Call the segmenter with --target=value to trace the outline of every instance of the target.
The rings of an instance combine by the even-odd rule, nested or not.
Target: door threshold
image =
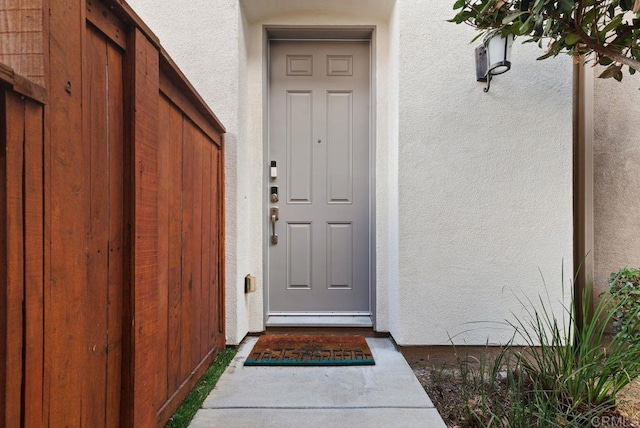
[[[310,316],[288,315],[270,315],[266,322],[266,327],[373,327],[373,323],[370,315],[340,315],[322,316],[314,315]]]

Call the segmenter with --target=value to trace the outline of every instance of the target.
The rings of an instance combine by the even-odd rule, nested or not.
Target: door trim
[[[263,222],[262,246],[263,250],[263,309],[265,326],[360,326],[375,327],[376,286],[376,178],[375,174],[376,158],[376,48],[375,44],[376,26],[276,26],[264,25],[263,30],[263,176],[262,182],[263,194],[263,206],[262,210]],[[369,127],[369,274],[369,313],[345,314],[334,315],[329,313],[317,314],[309,312],[283,315],[276,312],[269,313],[269,250],[270,244],[266,232],[269,228],[268,213],[270,204],[268,191],[270,182],[269,175],[269,84],[270,44],[272,40],[305,41],[368,41],[370,50]]]

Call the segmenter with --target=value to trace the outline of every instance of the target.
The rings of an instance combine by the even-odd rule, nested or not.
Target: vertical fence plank
[[[6,286],[8,279],[8,250],[7,246],[8,240],[7,207],[7,189],[6,185],[7,181],[7,166],[6,133],[7,125],[6,92],[0,88],[0,331],[7,332],[7,320],[5,315],[7,312],[7,290]],[[6,363],[7,357],[7,335],[4,334],[0,336],[0,423],[6,423],[7,393],[6,373],[7,367]]]
[[[181,385],[181,345],[182,341],[181,330],[182,308],[182,191],[183,120],[181,113],[172,107],[170,113],[166,134],[170,142],[170,156],[171,162],[169,170],[169,252],[168,257],[169,275],[168,279],[169,285],[168,353],[168,375],[167,394],[166,398]]]
[[[191,358],[191,369],[195,368],[201,360],[200,349],[201,327],[201,311],[204,310],[203,303],[201,298],[202,278],[202,248],[201,244],[202,238],[202,187],[203,143],[204,138],[199,129],[194,128],[193,138],[192,142],[194,150],[193,218],[192,247],[192,258],[193,286],[191,291],[192,305],[192,310],[189,316],[191,319],[191,332],[190,336]]]
[[[51,110],[44,105],[43,130],[44,135],[43,172],[43,205],[44,216],[43,233],[43,305],[42,309],[43,315],[43,338],[42,345],[43,349],[42,382],[42,428],[50,428],[49,418],[51,394],[51,383],[46,370],[47,364],[47,326],[47,308],[51,298],[51,229],[50,225],[51,207],[51,153]],[[44,62],[44,86],[50,95],[49,101],[51,104],[51,80],[52,76],[51,69],[51,14],[50,10],[51,0],[42,0],[42,15]]]
[[[181,371],[180,377],[183,381],[191,371],[191,324],[193,277],[193,218],[194,148],[193,126],[185,120],[183,124],[183,133],[182,144],[183,148],[182,179],[182,193],[183,197],[182,212],[182,275],[181,318]]]
[[[83,326],[86,330],[86,365],[82,368],[92,375],[82,377],[84,401],[82,408],[82,420],[102,425],[106,422],[106,358],[108,271],[109,205],[109,194],[107,88],[107,44],[105,39],[87,26],[85,48],[83,58],[83,94],[84,144],[88,145],[90,154],[87,172],[89,179],[89,227],[87,235],[87,281],[84,292],[86,297],[82,309],[85,313]]]
[[[200,321],[200,358],[204,358],[210,349],[209,336],[209,325],[210,311],[211,285],[210,275],[211,269],[211,201],[213,192],[211,186],[211,151],[214,145],[207,139],[202,140],[202,153],[201,157],[203,161],[202,176],[202,225],[201,242],[202,250],[201,263],[202,269],[201,292],[201,303],[202,307]]]
[[[21,426],[21,389],[23,370],[22,352],[23,340],[24,258],[23,210],[23,188],[24,134],[25,120],[24,103],[17,95],[7,92],[5,97],[6,119],[6,162],[4,166],[5,180],[2,184],[6,186],[5,197],[5,232],[6,240],[0,244],[5,246],[6,268],[6,277],[2,279],[2,283],[7,285],[0,290],[3,294],[0,298],[5,300],[4,312],[0,314],[4,335],[2,367],[4,382],[4,395],[3,399],[5,408],[4,417],[0,424],[8,428]]]
[[[44,332],[43,328],[44,310],[43,270],[44,252],[43,230],[44,224],[43,199],[44,195],[43,182],[43,106],[26,100],[25,105],[25,202],[25,298],[24,391],[24,426],[29,427],[43,426],[43,380]]]
[[[171,159],[170,155],[171,145],[178,143],[172,140],[167,132],[161,132],[159,136],[158,153],[158,205],[159,209],[158,218],[158,322],[157,361],[157,384],[156,388],[157,398],[157,403],[161,404],[166,401],[168,394],[167,390],[168,376],[168,322],[169,318],[168,309],[169,283],[169,196]],[[171,119],[171,107],[165,99],[161,98],[159,106],[159,124],[169,124]]]
[[[157,158],[159,91],[159,52],[137,28],[133,35],[135,55],[133,67],[133,132],[134,168],[133,247],[133,308],[132,317],[133,363],[132,367],[133,395],[131,404],[133,411],[131,426],[149,427],[156,424],[157,403],[154,391],[156,376],[157,319],[158,289],[157,255],[158,241]]]
[[[123,307],[123,261],[124,203],[124,118],[123,56],[121,52],[110,43],[107,48],[108,82],[108,113],[109,177],[109,244],[107,322],[107,378],[106,427],[120,427],[120,408],[121,395]]]
[[[50,142],[51,134],[51,109],[44,105],[43,126],[43,196],[44,200],[43,209],[44,213],[43,236],[43,341],[43,365],[42,392],[43,396],[42,411],[42,428],[50,428],[50,405],[49,401],[51,385],[51,377],[47,372],[47,359],[50,354],[46,347],[48,343],[47,334],[47,309],[51,301],[52,289],[51,266],[52,262],[51,245],[51,224],[52,200],[51,196],[52,146]],[[50,24],[52,12],[50,12],[51,0],[42,0],[43,14],[44,79],[44,85],[48,91],[50,104],[53,100],[51,85],[51,79],[54,74],[49,71],[52,63],[51,56],[51,28]]]
[[[48,16],[50,32],[48,39],[49,51],[49,103],[46,107],[49,134],[46,138],[50,147],[48,199],[47,205],[50,209],[46,216],[45,231],[51,241],[45,251],[50,264],[45,272],[47,290],[45,294],[45,399],[48,409],[45,419],[50,427],[81,425],[81,409],[85,396],[82,390],[87,343],[84,332],[83,306],[87,281],[86,262],[86,234],[88,230],[88,179],[89,151],[82,139],[82,66],[81,59],[85,25],[82,5],[78,2],[70,2],[66,0],[48,0],[49,6]]]

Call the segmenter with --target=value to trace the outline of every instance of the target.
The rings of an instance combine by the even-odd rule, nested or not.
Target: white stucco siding
[[[228,343],[237,344],[247,332],[264,330],[263,273],[264,183],[265,25],[325,26],[330,25],[375,26],[375,146],[376,330],[390,332],[399,344],[448,344],[449,337],[468,329],[466,334],[456,336],[456,343],[479,344],[509,340],[511,332],[483,324],[466,324],[478,321],[501,321],[520,308],[514,292],[534,297],[546,291],[537,269],[545,273],[551,302],[563,300],[560,275],[563,259],[567,278],[572,269],[571,120],[571,61],[565,58],[536,62],[539,51],[535,46],[514,44],[512,71],[496,78],[488,95],[476,81],[471,29],[444,22],[453,15],[452,2],[411,0],[129,0],[133,7],[157,34],[166,49],[227,127],[226,165],[227,221],[226,327]],[[258,292],[244,295],[242,285],[247,272],[258,276]]]
[[[387,119],[389,130],[388,155],[388,180],[385,186],[387,193],[381,197],[386,197],[387,205],[384,211],[388,220],[384,227],[388,239],[382,242],[378,240],[378,247],[385,246],[384,252],[388,257],[386,266],[378,262],[377,266],[378,272],[383,271],[387,286],[382,293],[386,298],[386,319],[378,320],[383,331],[398,331],[400,318],[399,310],[400,306],[399,301],[400,294],[398,289],[399,279],[399,205],[398,173],[399,137],[399,80],[400,66],[399,62],[400,54],[400,28],[398,7],[394,7],[389,19],[389,66],[388,70],[389,114]],[[378,201],[385,200],[378,197]]]
[[[468,43],[474,34],[469,28],[445,23],[452,15],[451,2],[426,2],[419,0],[402,0],[397,5],[400,23],[399,118],[399,242],[398,327],[391,332],[399,344],[444,344],[453,336],[456,343],[505,342],[512,332],[484,322],[499,322],[522,310],[516,298],[519,292],[534,298],[545,291],[538,269],[545,275],[551,300],[559,310],[562,299],[561,274],[563,260],[568,279],[572,268],[572,213],[571,60],[562,57],[544,62],[535,61],[541,52],[531,45],[514,44],[512,71],[494,79],[490,92],[485,94],[475,81],[473,47]]]

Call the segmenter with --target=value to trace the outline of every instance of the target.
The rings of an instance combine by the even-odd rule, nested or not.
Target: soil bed
[[[433,402],[448,427],[465,428],[479,426],[469,422],[469,413],[475,411],[480,411],[475,405],[473,398],[467,399],[463,397],[473,397],[476,387],[463,379],[460,363],[445,363],[439,360],[435,366],[433,361],[416,358],[407,358],[417,378]],[[632,382],[619,393],[617,400],[616,411],[611,414],[610,419],[614,423],[601,422],[597,426],[608,427],[629,427],[640,428],[640,378]],[[504,395],[500,398],[503,402],[508,402],[509,398],[505,389],[497,389]],[[471,362],[466,369],[477,370],[477,366]]]

